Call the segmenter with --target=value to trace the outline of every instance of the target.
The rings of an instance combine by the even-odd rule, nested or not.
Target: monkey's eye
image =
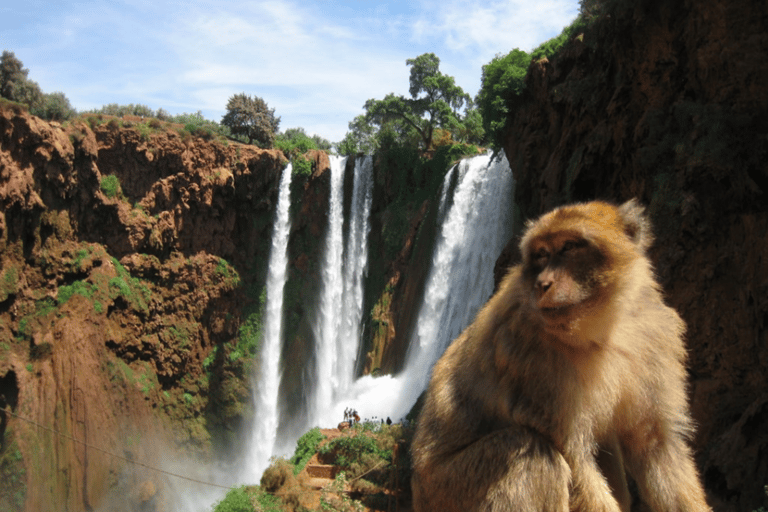
[[[563,254],[576,249],[586,246],[586,241],[582,240],[567,240],[563,245],[560,251],[561,254]]]
[[[532,254],[532,262],[535,266],[540,267],[545,267],[548,261],[550,255],[548,250],[544,248],[540,248]]]

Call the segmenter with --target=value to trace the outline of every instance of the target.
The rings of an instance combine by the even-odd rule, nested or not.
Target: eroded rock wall
[[[768,476],[768,305],[768,94],[768,3],[746,1],[699,0],[674,2],[642,1],[615,8],[552,60],[532,63],[524,96],[516,102],[504,147],[517,180],[515,196],[525,220],[565,202],[602,198],[618,202],[637,196],[647,206],[658,235],[651,254],[669,302],[687,321],[693,414],[699,426],[694,442],[707,491],[716,510],[753,510],[768,503],[764,490]]]
[[[188,454],[209,457],[215,447],[235,454],[241,445],[238,427],[252,417],[249,383],[255,335],[240,331],[250,320],[257,331],[260,292],[264,282],[279,175],[286,163],[282,154],[235,143],[200,139],[161,124],[152,127],[94,118],[64,127],[43,121],[10,104],[0,104],[0,404],[14,414],[0,413],[0,509],[33,511],[92,510],[104,506],[110,491],[121,494],[109,510],[161,510],[168,481],[145,471],[134,472],[128,459],[162,467],[166,451],[186,447]]]

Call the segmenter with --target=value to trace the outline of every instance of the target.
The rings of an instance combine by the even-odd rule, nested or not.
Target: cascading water
[[[338,390],[347,390],[352,383],[354,375],[354,369],[361,332],[361,325],[363,301],[363,281],[367,273],[368,253],[368,236],[370,229],[370,215],[373,187],[373,158],[368,156],[355,161],[352,202],[349,215],[350,223],[345,249],[344,266],[344,286],[341,313],[341,328],[337,343],[338,356],[335,371],[338,381]]]
[[[313,400],[310,409],[310,419],[321,419],[333,401],[333,395],[339,384],[339,377],[335,370],[339,354],[337,349],[343,308],[341,307],[344,287],[342,276],[343,224],[343,181],[347,157],[330,156],[330,176],[331,186],[330,193],[328,227],[325,246],[322,279],[322,294],[320,300],[318,325],[315,332],[316,348],[316,369]]]
[[[438,219],[442,218],[439,237],[435,245],[432,267],[426,285],[425,295],[403,372],[396,376],[362,377],[337,393],[335,402],[325,403],[324,414],[313,417],[314,424],[331,425],[333,420],[339,421],[346,406],[356,409],[366,417],[373,417],[398,419],[405,416],[427,384],[432,366],[448,345],[473,319],[479,309],[493,292],[493,269],[495,260],[511,235],[512,214],[509,202],[513,192],[512,174],[504,154],[493,160],[490,153],[463,161],[446,175],[442,188]],[[449,190],[454,173],[458,173],[452,195]]]
[[[410,345],[405,372],[412,376],[408,387],[420,393],[429,380],[431,368],[450,342],[471,322],[479,309],[493,292],[493,269],[495,261],[511,235],[512,213],[508,205],[512,194],[513,180],[507,159],[502,153],[496,160],[489,154],[463,160],[458,166],[459,180],[453,196],[453,202],[443,222],[433,258],[432,268],[427,282],[424,301],[417,320],[416,334]],[[450,172],[443,185],[445,189],[450,182]]]
[[[286,278],[288,241],[290,230],[290,186],[293,166],[289,163],[283,171],[280,182],[276,216],[273,230],[266,288],[266,313],[259,370],[255,386],[257,393],[255,406],[257,417],[252,434],[250,453],[244,470],[243,481],[250,482],[257,482],[266,467],[274,449],[278,424],[278,393],[280,381],[280,356],[282,341],[282,325],[283,295]]]

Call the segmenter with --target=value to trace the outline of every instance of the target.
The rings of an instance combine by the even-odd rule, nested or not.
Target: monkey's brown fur
[[[692,432],[686,397],[684,323],[673,309],[665,305],[646,253],[652,237],[643,209],[632,200],[619,207],[599,202],[562,207],[529,224],[521,242],[522,264],[512,268],[493,297],[435,365],[412,447],[414,468],[412,485],[415,511],[616,511],[630,509],[624,471],[636,481],[641,498],[652,511],[709,511],[687,441]],[[598,464],[599,446],[610,453],[602,453]]]

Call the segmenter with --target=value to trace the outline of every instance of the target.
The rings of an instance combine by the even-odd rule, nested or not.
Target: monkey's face
[[[610,316],[611,297],[615,296],[616,286],[630,261],[638,254],[615,207],[600,202],[558,209],[530,225],[521,245],[523,256],[523,274],[529,293],[531,308],[542,322],[543,328],[569,344],[599,343],[600,331],[606,328],[606,318]]]
[[[592,309],[599,298],[600,284],[598,276],[605,262],[598,248],[574,231],[554,232],[531,241],[525,269],[526,276],[531,288],[533,305],[540,313],[548,329],[557,330],[568,329],[573,320],[586,313],[585,309]]]

